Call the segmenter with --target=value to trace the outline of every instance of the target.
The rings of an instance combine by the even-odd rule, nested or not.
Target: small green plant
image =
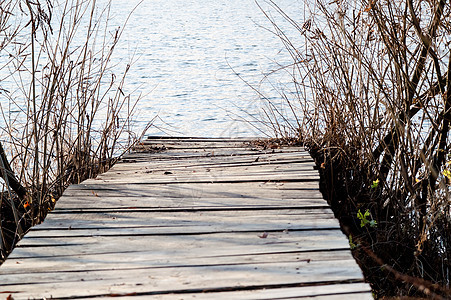
[[[448,155],[448,160],[445,164],[445,168],[442,172],[442,173],[446,178],[449,181],[447,182],[451,181],[451,155]]]
[[[361,221],[360,226],[363,227],[367,226],[367,225],[373,228],[377,226],[377,222],[376,221],[372,219],[367,219],[371,217],[371,215],[368,209],[366,209],[365,213],[362,214],[361,210],[359,209],[357,214],[357,218]]]
[[[451,171],[448,169],[446,169],[442,172],[444,176],[448,178],[448,180],[451,180]]]
[[[349,235],[349,243],[351,250],[352,250],[356,249],[359,245],[360,244],[356,244],[353,242],[352,235]]]
[[[379,179],[378,179],[374,181],[373,182],[371,186],[372,189],[376,189],[379,185]]]

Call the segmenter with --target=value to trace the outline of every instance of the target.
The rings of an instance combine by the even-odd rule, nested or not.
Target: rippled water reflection
[[[113,0],[109,22],[110,30],[106,34],[113,34],[118,25],[122,28],[128,18],[127,23],[120,41],[115,50],[113,62],[119,74],[130,63],[131,67],[124,92],[135,97],[142,95],[138,110],[138,127],[143,128],[147,122],[157,116],[155,124],[148,133],[157,135],[216,136],[261,136],[267,129],[257,123],[253,124],[261,130],[242,120],[259,120],[263,105],[253,87],[277,103],[281,98],[276,90],[282,86],[286,88],[291,79],[289,72],[280,71],[270,77],[271,81],[263,80],[265,75],[292,61],[279,38],[267,29],[274,29],[254,0],[216,0],[212,1],[194,0]],[[12,79],[9,69],[1,69],[0,74],[0,88],[8,89],[11,99],[24,100],[23,93],[27,93],[31,79],[29,72],[20,72]],[[277,4],[292,16],[302,18],[304,5],[302,0],[275,0]],[[11,119],[21,118],[22,101],[12,104],[4,97],[0,100],[3,109],[9,113]],[[81,25],[73,46],[74,50],[85,42],[88,19]],[[99,14],[110,0],[97,0]],[[285,26],[288,35],[295,36],[299,34],[289,26]],[[30,70],[31,59],[29,55],[23,64]],[[39,62],[39,68],[46,64],[47,60],[41,55]],[[57,10],[54,17],[54,28],[59,28]],[[271,14],[281,24],[281,18],[272,9]],[[4,50],[1,54],[4,61],[8,61],[8,52]],[[24,41],[29,41],[29,33],[24,29]],[[64,5],[63,0],[59,6],[55,4],[55,9],[60,11]],[[257,0],[267,10],[268,4],[263,0]],[[58,37],[55,31],[53,38]]]
[[[281,64],[288,63],[290,59],[279,39],[264,28],[270,28],[269,22],[253,0],[220,0],[212,1],[190,0],[144,0],[130,17],[116,55],[124,63],[134,60],[128,82],[129,91],[136,89],[144,95],[141,103],[139,120],[144,123],[157,113],[160,119],[149,133],[197,136],[249,136],[262,135],[248,124],[238,120],[252,116],[258,116],[261,112],[261,105],[255,92],[243,80],[277,100],[279,96],[267,82],[262,82],[263,75],[278,68],[276,61]],[[118,24],[122,23],[137,4],[138,0],[113,2],[112,20]],[[277,3],[293,15],[299,12],[302,7],[299,1],[281,0]],[[273,77],[272,84],[278,85],[289,80],[288,74]],[[241,79],[233,73],[239,73]]]

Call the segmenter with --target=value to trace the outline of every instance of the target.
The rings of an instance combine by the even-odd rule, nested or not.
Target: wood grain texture
[[[121,299],[292,299],[296,298],[333,299],[372,299],[369,286],[363,281],[362,273],[352,257],[346,237],[341,233],[339,224],[319,190],[319,178],[312,159],[302,147],[263,149],[249,139],[167,138],[153,137],[146,140],[136,148],[138,152],[127,155],[108,172],[67,189],[44,223],[33,228],[20,243],[0,269],[0,291],[5,291],[15,299],[85,299],[101,297],[117,297]]]

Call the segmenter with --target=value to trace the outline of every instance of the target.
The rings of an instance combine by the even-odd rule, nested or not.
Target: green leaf
[[[362,213],[360,209],[359,209],[357,213],[357,218],[362,221],[361,222],[360,225],[361,227],[365,227],[367,225],[371,226],[369,227],[373,227],[377,226],[377,222],[374,220],[370,220],[367,218],[371,218],[371,215],[368,209],[366,209],[365,213]]]
[[[360,220],[361,220],[360,226],[363,227],[366,225],[368,221],[366,219],[367,214],[368,210],[366,210],[365,214],[362,214],[361,210],[359,209],[357,214],[357,218]]]
[[[349,243],[351,250],[353,250],[357,248],[358,246],[358,244],[356,244],[353,242],[352,235],[349,235]]]
[[[378,187],[380,181],[379,180],[378,178],[377,180],[373,181],[372,186],[371,184],[371,188],[375,189],[376,188]]]

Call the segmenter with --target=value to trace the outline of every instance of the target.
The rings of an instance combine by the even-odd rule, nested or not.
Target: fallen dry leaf
[[[267,232],[264,232],[260,235],[257,236],[260,238],[267,238],[268,234]]]

